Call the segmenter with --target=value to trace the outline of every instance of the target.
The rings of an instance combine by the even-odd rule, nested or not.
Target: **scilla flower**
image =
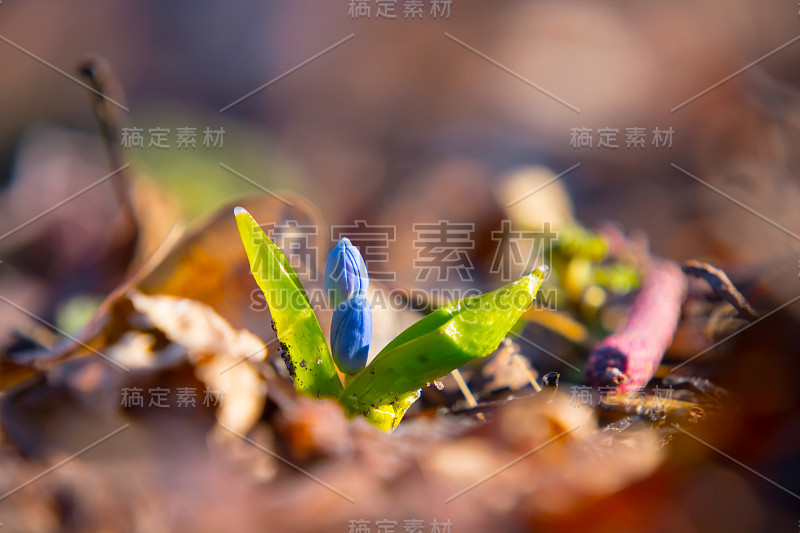
[[[337,244],[331,251],[327,257],[325,273],[325,285],[327,294],[332,306],[336,307],[343,302],[352,298],[357,295],[366,295],[369,282],[367,270],[363,259],[358,249],[346,238],[341,238]]]
[[[366,297],[369,280],[365,263],[358,249],[346,238],[342,238],[327,257],[325,283],[329,299],[334,307],[331,328],[331,353],[338,368],[344,373],[354,374],[362,370],[366,365],[372,334],[372,313],[370,304]]]
[[[334,311],[331,326],[331,350],[333,358],[338,368],[346,374],[354,374],[360,371],[366,366],[372,334],[372,313],[370,304],[365,296],[358,295],[339,304]]]

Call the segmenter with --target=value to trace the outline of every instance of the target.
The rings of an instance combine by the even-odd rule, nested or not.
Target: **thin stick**
[[[518,354],[515,354],[512,356],[514,361],[522,370],[525,374],[533,388],[538,392],[541,392],[543,389],[538,383],[533,375],[529,370],[526,364]]]
[[[120,128],[119,111],[110,105],[106,96],[124,104],[124,96],[121,88],[108,63],[104,58],[97,56],[91,56],[79,64],[79,72],[87,82],[96,92],[91,93],[93,112],[97,121],[110,169],[120,169],[124,164],[124,159],[120,147]],[[135,215],[130,194],[130,179],[126,171],[122,171],[113,178],[114,189],[119,204],[135,227]]]
[[[682,269],[685,274],[701,278],[706,281],[716,294],[723,298],[735,308],[739,317],[751,321],[757,319],[759,315],[757,313],[733,284],[724,271],[707,263],[700,262],[695,260],[691,260],[686,262],[682,265]]]
[[[451,374],[455,380],[466,400],[468,407],[473,408],[477,406],[477,402],[474,397],[459,370],[457,368],[451,372]],[[477,415],[478,419],[482,421],[486,421],[483,413],[478,412]]]

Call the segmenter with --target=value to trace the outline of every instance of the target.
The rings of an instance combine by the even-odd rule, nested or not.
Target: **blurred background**
[[[739,336],[696,372],[737,395],[737,411],[705,435],[715,446],[795,494],[790,494],[710,449],[683,439],[650,475],[561,515],[517,510],[512,528],[575,530],[795,531],[800,515],[800,397],[800,305],[788,305],[800,292],[800,5],[789,0],[615,1],[451,1],[434,14],[429,0],[416,12],[405,3],[307,0],[260,2],[63,2],[4,0],[0,5],[0,217],[0,344],[19,345],[18,331],[48,346],[32,315],[76,335],[130,272],[129,263],[141,264],[176,227],[195,228],[235,199],[267,191],[291,191],[305,198],[326,229],[319,236],[322,251],[330,245],[329,226],[367,223],[395,228],[386,266],[401,286],[416,282],[413,224],[444,220],[475,224],[471,261],[479,274],[492,265],[492,234],[508,216],[507,205],[532,191],[553,189],[537,206],[553,218],[572,217],[590,229],[609,222],[646,240],[652,254],[677,260],[699,259],[723,268],[763,316],[781,309]],[[113,179],[100,180],[119,167],[108,161],[93,112],[94,98],[77,69],[90,52],[108,60],[119,106],[113,106],[113,144],[131,182],[141,242],[135,252],[124,246]],[[196,146],[178,146],[179,128],[196,128]],[[122,133],[142,129],[144,146],[126,146]],[[478,274],[465,285],[486,289],[498,281]],[[169,129],[165,149],[150,145],[156,129]],[[529,356],[540,371],[555,363],[540,354]],[[250,326],[249,319],[220,312],[236,327]],[[217,146],[203,135],[205,130],[225,131]],[[263,338],[270,330],[262,322],[250,329]],[[453,515],[453,532],[470,530]],[[0,501],[0,522],[11,504]]]

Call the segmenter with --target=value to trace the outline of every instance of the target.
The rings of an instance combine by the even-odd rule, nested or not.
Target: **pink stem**
[[[687,284],[685,276],[678,265],[670,261],[661,261],[652,264],[645,276],[643,286],[634,300],[628,321],[623,329],[609,336],[595,346],[584,369],[589,382],[594,387],[616,387],[615,393],[631,393],[647,384],[657,369],[665,351],[669,348],[680,317],[681,307],[686,294]]]

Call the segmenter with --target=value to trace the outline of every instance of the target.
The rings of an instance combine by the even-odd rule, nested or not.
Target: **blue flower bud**
[[[331,350],[334,361],[339,369],[346,374],[354,374],[362,370],[366,365],[372,334],[372,313],[369,301],[362,295],[357,295],[352,298],[341,303],[334,309],[331,327]]]
[[[333,308],[357,295],[366,295],[369,282],[366,266],[359,250],[352,244],[348,238],[341,238],[337,244],[331,251],[327,257],[325,273],[325,285],[329,300]]]

